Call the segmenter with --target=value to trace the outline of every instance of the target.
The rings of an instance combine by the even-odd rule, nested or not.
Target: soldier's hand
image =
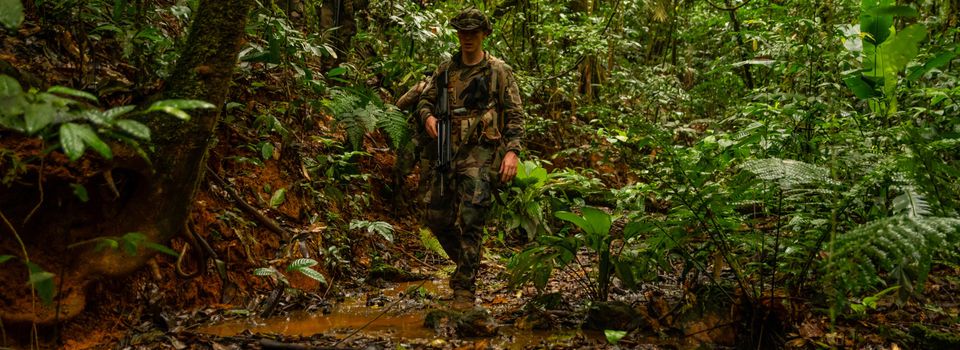
[[[430,136],[432,138],[436,139],[438,136],[437,124],[438,120],[437,118],[431,115],[426,119],[425,123],[425,127],[427,132]]]
[[[508,151],[505,156],[501,164],[500,170],[499,172],[501,177],[500,179],[502,183],[506,183],[512,180],[515,176],[517,172],[517,166],[519,159],[517,155],[512,151]]]

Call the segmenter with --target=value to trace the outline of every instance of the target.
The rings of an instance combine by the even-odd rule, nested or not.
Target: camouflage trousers
[[[475,293],[477,273],[479,269],[484,225],[493,202],[494,188],[498,180],[499,159],[495,145],[464,145],[456,154],[450,171],[445,174],[437,174],[431,163],[422,169],[430,169],[431,176],[425,196],[426,201],[425,224],[430,228],[447,254],[457,267],[450,279],[450,287],[454,290],[466,290]],[[434,162],[435,156],[426,156],[425,161]]]

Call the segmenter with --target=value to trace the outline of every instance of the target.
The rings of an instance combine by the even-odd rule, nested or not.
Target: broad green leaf
[[[292,261],[287,267],[287,271],[298,270],[303,268],[307,268],[318,265],[318,262],[316,260],[308,258],[302,258]]]
[[[24,19],[24,9],[20,0],[0,0],[0,24],[11,29],[17,28]]]
[[[279,273],[275,268],[271,267],[261,267],[261,268],[254,269],[253,274],[257,276],[273,276]]]
[[[120,129],[134,137],[144,140],[150,140],[151,136],[150,129],[143,124],[134,120],[124,119],[116,122],[116,126]]]
[[[584,217],[590,228],[592,234],[597,235],[607,235],[612,224],[611,215],[599,209],[591,207],[583,207],[582,210]]]
[[[305,267],[297,270],[304,275],[321,283],[322,284],[326,285],[327,283],[324,276],[319,272],[308,267]]]
[[[875,96],[876,93],[875,90],[858,75],[854,75],[844,79],[844,83],[851,89],[858,98],[863,99],[867,99]]]
[[[78,136],[82,139],[83,143],[92,148],[102,156],[107,159],[112,159],[112,152],[109,146],[103,141],[100,138],[92,128],[87,125],[75,124],[78,125],[76,132]]]
[[[268,160],[272,158],[274,154],[274,147],[272,143],[268,142],[264,142],[262,146],[261,147],[261,158],[264,160]]]
[[[270,205],[272,208],[276,208],[283,204],[285,200],[285,196],[286,190],[285,188],[280,188],[274,192],[270,200]]]
[[[66,87],[60,86],[53,86],[47,90],[48,93],[52,93],[59,94],[76,97],[83,98],[90,100],[94,102],[98,102],[98,98],[92,94],[87,92]]]
[[[55,292],[53,280],[54,274],[46,271],[32,262],[27,262],[29,273],[28,284],[32,286],[37,292],[44,304],[48,305],[52,303]]]
[[[149,109],[166,107],[170,107],[182,110],[197,109],[205,109],[216,108],[213,104],[200,100],[178,99],[172,99],[168,100],[163,100],[153,103]]]
[[[33,134],[41,130],[52,123],[57,112],[53,106],[47,103],[37,103],[35,104],[30,104],[25,107],[25,113],[24,117],[26,130],[28,134]]]
[[[877,7],[870,10],[868,14],[875,16],[895,16],[906,17],[910,18],[917,17],[919,13],[916,9],[910,6],[902,5],[895,5],[889,6]]]
[[[108,122],[112,122],[114,120],[118,117],[126,114],[134,110],[137,107],[133,105],[128,105],[126,106],[121,106],[110,109],[101,113],[105,117]]]
[[[610,344],[616,344],[629,332],[625,331],[615,330],[611,330],[607,329],[604,332],[606,339]]]
[[[22,87],[17,80],[9,76],[0,74],[0,97],[8,97],[15,96],[19,95],[23,93]],[[6,0],[0,0],[1,1],[8,1]]]
[[[83,185],[79,184],[73,184],[69,185],[73,188],[73,194],[79,199],[83,202],[87,202],[89,199],[87,191]]]
[[[0,264],[4,263],[5,262],[14,258],[14,256],[10,255],[0,255]]]
[[[893,21],[893,17],[888,15],[873,15],[871,12],[878,8],[889,6],[895,4],[894,0],[861,0],[861,7],[860,24],[861,32],[869,34],[863,38],[864,43],[878,44],[884,42],[890,34]],[[866,45],[863,46],[866,50]]]
[[[73,123],[65,123],[60,125],[59,136],[60,143],[65,153],[71,161],[75,161],[83,155],[85,148],[85,143],[79,134],[82,127],[81,125]]]
[[[898,73],[904,70],[906,66],[919,52],[919,44],[926,36],[927,31],[925,26],[921,24],[914,24],[905,28],[878,47],[882,62],[882,69],[891,73]]]
[[[588,223],[584,218],[577,215],[575,213],[563,211],[559,211],[554,214],[557,218],[570,222],[574,224],[581,229],[586,231],[588,228]]]
[[[625,287],[632,289],[636,287],[637,285],[633,272],[634,264],[628,261],[618,259],[614,261],[614,266],[617,277],[622,281]]]

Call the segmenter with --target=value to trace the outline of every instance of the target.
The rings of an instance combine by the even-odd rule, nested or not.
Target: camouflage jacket
[[[449,108],[453,116],[463,115],[482,116],[482,126],[478,132],[489,141],[499,142],[503,152],[512,151],[519,155],[522,147],[524,115],[518,86],[510,66],[500,59],[487,54],[481,62],[472,66],[463,65],[459,53],[440,64],[427,90],[421,95],[418,107],[420,126],[424,125],[428,117],[434,114],[434,106],[437,96],[437,81],[445,69],[448,73],[448,88]]]

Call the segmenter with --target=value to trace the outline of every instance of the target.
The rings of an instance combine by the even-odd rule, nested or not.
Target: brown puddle
[[[451,294],[445,282],[435,280],[399,283],[391,287],[383,289],[382,294],[390,299],[384,307],[366,306],[366,299],[362,296],[348,298],[343,302],[336,305],[330,314],[324,315],[320,313],[296,313],[289,316],[264,319],[251,318],[234,320],[199,328],[198,332],[225,337],[236,335],[247,330],[253,333],[295,335],[307,336],[320,333],[334,334],[343,337],[362,327],[375,318],[377,319],[361,331],[363,334],[388,337],[396,340],[409,339],[419,339],[432,340],[440,338],[433,330],[423,326],[425,314],[430,308],[419,308],[408,310],[397,310],[403,308],[395,306],[387,313],[377,318],[389,305],[398,298],[400,293],[424,283],[422,287],[434,296]],[[576,331],[569,332],[518,330],[512,327],[501,327],[501,335],[490,339],[490,345],[510,349],[518,349],[537,344],[544,340],[565,338],[575,336]]]
[[[383,295],[389,300],[383,307],[375,306],[366,306],[366,300],[361,296],[349,298],[335,306],[330,314],[312,313],[294,313],[289,316],[264,319],[240,319],[200,328],[199,332],[222,336],[232,336],[247,330],[256,333],[294,335],[311,335],[319,333],[349,331],[362,327],[382,313],[400,294],[409,288],[418,286],[423,282],[423,288],[433,295],[441,295],[450,294],[449,288],[441,281],[419,281],[399,283],[382,291]],[[363,329],[363,333],[376,333],[396,338],[432,338],[434,331],[422,326],[426,310],[412,310],[399,313],[395,307]]]

